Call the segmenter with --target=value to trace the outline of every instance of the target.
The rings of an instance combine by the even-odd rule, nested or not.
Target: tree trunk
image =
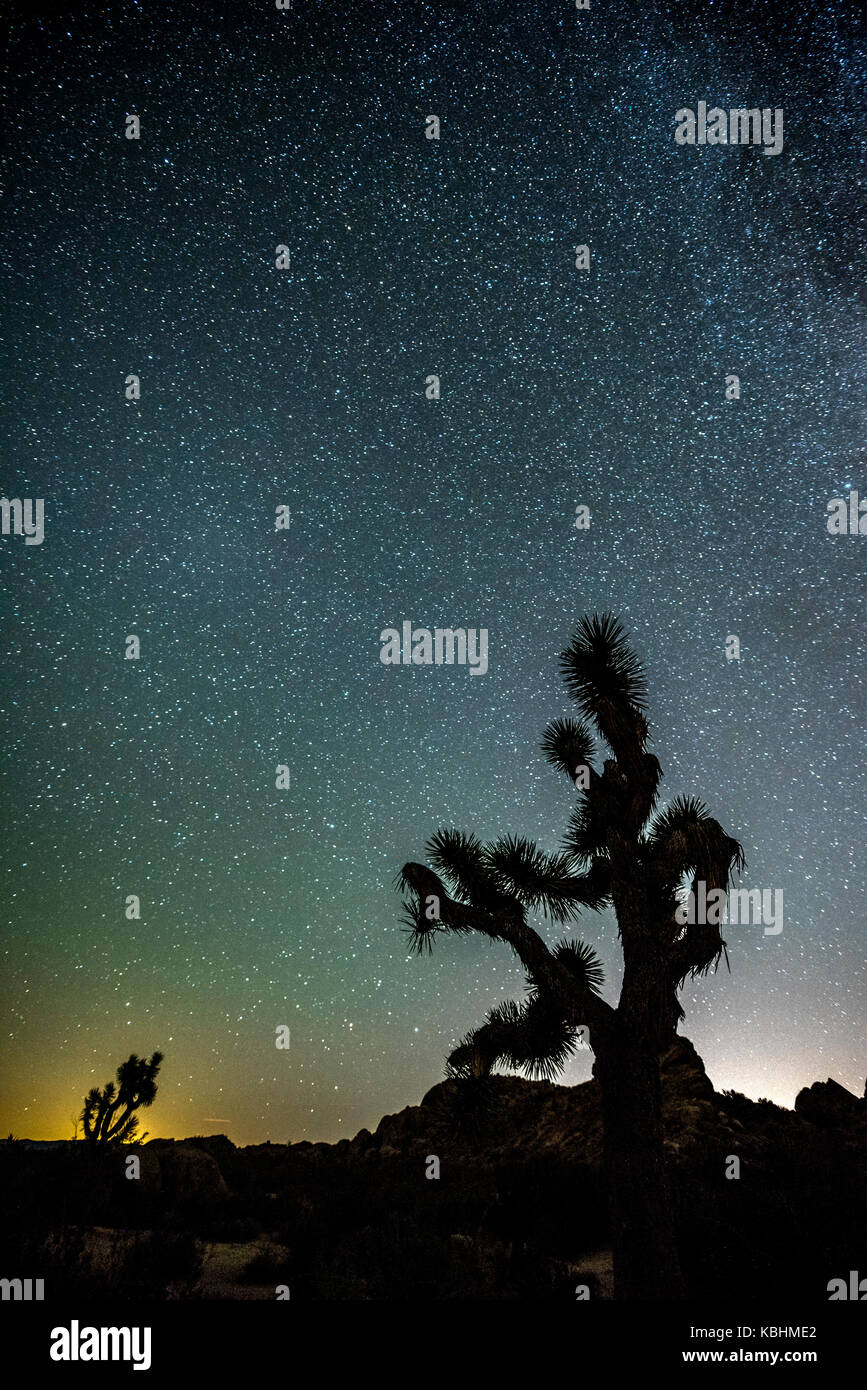
[[[594,1072],[600,1084],[604,1127],[604,1162],[610,1197],[614,1242],[614,1300],[649,1301],[681,1299],[685,1293],[676,1244],[665,1167],[658,1054],[639,1038],[624,1038],[622,1024],[597,1058]]]

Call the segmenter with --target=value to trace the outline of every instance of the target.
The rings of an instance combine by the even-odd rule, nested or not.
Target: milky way
[[[653,741],[666,797],[697,794],[747,852],[743,885],[784,890],[785,930],[729,927],[730,966],[685,988],[685,1024],[716,1085],[791,1104],[799,1087],[830,1075],[860,1094],[864,1084],[864,537],[827,533],[827,501],[867,487],[863,448],[864,294],[859,292],[858,131],[866,90],[854,3],[795,6],[495,4],[244,4],[82,4],[55,20],[14,5],[3,228],[5,328],[3,496],[45,499],[44,543],[0,539],[6,1018],[4,1134],[67,1138],[84,1094],[132,1051],[166,1053],[150,1133],[226,1132],[237,1142],[339,1138],[419,1098],[441,1078],[444,1055],[496,1002],[522,994],[522,973],[506,947],[476,938],[446,938],[429,960],[408,956],[393,876],[440,825],[558,845],[574,798],[538,751],[545,723],[570,711],[557,660],[582,614],[609,609],[621,618],[647,668]],[[784,110],[783,150],[677,145],[674,113],[699,104]],[[383,665],[380,632],[403,624],[488,630],[489,667]],[[607,911],[574,925],[602,954],[612,1001],[619,983],[616,923]],[[590,1075],[586,1051],[562,1075],[570,1083]],[[277,1026],[290,1026],[291,1048],[275,1049]]]

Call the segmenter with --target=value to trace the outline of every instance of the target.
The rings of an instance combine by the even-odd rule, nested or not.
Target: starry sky
[[[859,287],[858,135],[866,85],[854,3],[590,3],[293,2],[15,4],[5,82],[3,495],[45,499],[45,542],[0,538],[4,1134],[66,1139],[85,1093],[130,1053],[165,1052],[157,1101],[144,1120],[152,1136],[225,1132],[237,1143],[340,1139],[411,1103],[441,1078],[444,1056],[493,1004],[522,994],[522,972],[503,944],[446,937],[430,959],[409,956],[393,875],[441,825],[559,845],[575,794],[538,752],[545,723],[571,712],[557,659],[582,614],[609,609],[621,618],[648,670],[652,746],[664,769],[663,799],[696,794],[747,850],[744,885],[784,890],[784,932],[728,928],[730,966],[684,989],[685,1024],[715,1084],[791,1105],[799,1087],[830,1075],[861,1095],[865,1076],[863,642],[865,537],[827,534],[827,500],[866,487],[863,404],[866,294]],[[699,102],[784,109],[784,149],[679,147],[674,112]],[[382,665],[379,633],[402,624],[487,628],[490,668]],[[571,930],[600,951],[614,1002],[620,970],[613,914],[588,914]],[[570,1084],[590,1075],[586,1050],[562,1074]],[[126,895],[141,895],[141,920],[124,917]],[[141,660],[124,660],[127,634],[140,636]],[[741,661],[725,660],[727,635],[740,637]],[[729,373],[740,375],[741,399],[724,399]],[[127,114],[140,116],[140,140],[124,138]],[[575,269],[577,244],[591,248],[590,270]],[[441,377],[441,399],[425,399],[428,374]],[[141,378],[140,400],[124,398],[129,373]],[[440,116],[440,140],[425,138],[427,115]],[[289,1051],[274,1047],[279,1024],[291,1028]],[[575,530],[577,506],[590,507],[590,529]]]

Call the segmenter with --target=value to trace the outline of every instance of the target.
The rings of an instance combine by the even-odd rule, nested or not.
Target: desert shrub
[[[110,1271],[106,1278],[106,1294],[132,1301],[157,1301],[192,1298],[196,1294],[202,1270],[202,1256],[198,1242],[189,1232],[137,1232],[131,1242],[118,1235]]]
[[[263,1246],[245,1265],[239,1277],[241,1283],[262,1285],[283,1283],[291,1280],[293,1269],[291,1260],[285,1253]]]

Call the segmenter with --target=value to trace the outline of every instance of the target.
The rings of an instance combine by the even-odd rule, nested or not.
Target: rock
[[[715,1094],[713,1085],[706,1073],[703,1062],[688,1038],[678,1036],[660,1060],[660,1071],[663,1089],[669,1102],[676,1100],[712,1100]]]
[[[225,1134],[216,1134],[208,1136],[197,1136],[183,1141],[198,1148],[212,1156],[219,1166],[222,1162],[229,1161],[238,1152],[237,1148]]]
[[[602,1125],[598,1086],[595,1079],[573,1087],[509,1076],[492,1075],[482,1082],[450,1080],[438,1083],[427,1092],[420,1103],[382,1118],[373,1136],[362,1129],[349,1146],[351,1155],[378,1153],[381,1158],[393,1159],[399,1155],[437,1153],[444,1145],[451,1151],[485,1152],[488,1158],[517,1160],[524,1156],[543,1156],[598,1165],[602,1159]],[[660,1068],[667,1133],[672,1144],[679,1148],[687,1133],[704,1124],[714,1105],[715,1090],[691,1041],[679,1036],[661,1059]]]
[[[364,1154],[372,1148],[373,1144],[373,1137],[370,1131],[366,1128],[362,1128],[350,1142],[349,1153],[354,1156]]]
[[[811,1086],[800,1091],[795,1100],[795,1111],[800,1117],[821,1128],[837,1127],[848,1124],[864,1115],[867,1108],[865,1101],[859,1098],[835,1081],[830,1078],[825,1082],[816,1082]]]
[[[137,1146],[131,1146],[130,1151],[136,1154],[140,1161],[140,1181],[143,1189],[162,1190],[162,1179],[159,1154],[151,1150],[149,1144],[143,1147]]]
[[[215,1159],[198,1147],[185,1141],[176,1143],[171,1140],[153,1140],[142,1149],[142,1158],[146,1159],[153,1182],[151,1163],[154,1156],[159,1164],[158,1187],[173,1200],[195,1200],[205,1203],[229,1197],[229,1190]],[[142,1172],[144,1177],[145,1166],[143,1162]]]

